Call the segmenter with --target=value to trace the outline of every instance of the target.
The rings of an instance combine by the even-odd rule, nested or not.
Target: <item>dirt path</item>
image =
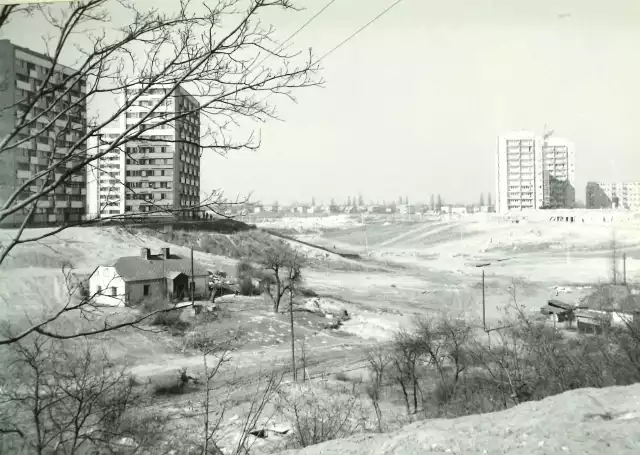
[[[448,224],[450,224],[446,222],[438,222],[434,223],[428,223],[417,228],[413,229],[391,238],[376,245],[376,247],[383,247],[397,242],[408,237],[414,236],[419,233],[423,236],[430,232],[438,229],[438,228]]]

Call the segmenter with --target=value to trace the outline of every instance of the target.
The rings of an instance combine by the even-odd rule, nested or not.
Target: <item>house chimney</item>
[[[161,256],[165,259],[169,259],[170,257],[170,248],[168,247],[163,247],[165,248],[161,248]]]
[[[141,248],[141,258],[148,260],[150,259],[150,249],[148,248]]]

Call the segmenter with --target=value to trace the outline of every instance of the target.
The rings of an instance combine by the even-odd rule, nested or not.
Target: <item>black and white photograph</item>
[[[6,0],[0,0],[0,455],[468,455],[638,455],[640,449],[640,0]]]

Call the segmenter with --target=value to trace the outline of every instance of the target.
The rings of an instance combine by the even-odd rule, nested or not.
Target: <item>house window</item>
[[[143,295],[146,296],[150,295],[150,285],[144,285],[143,288]]]
[[[117,296],[117,287],[111,287],[111,296]]]
[[[101,286],[97,286],[97,294],[101,294],[102,290],[102,287]]]

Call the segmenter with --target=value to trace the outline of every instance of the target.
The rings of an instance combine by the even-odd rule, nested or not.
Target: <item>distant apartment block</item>
[[[498,138],[497,149],[496,212],[501,213],[520,210],[535,210],[545,208],[569,208],[575,204],[575,150],[572,143],[563,139],[551,138],[545,139],[530,132],[523,131],[506,134]]]
[[[591,209],[610,208],[622,208],[633,211],[640,211],[640,181],[633,181],[629,182],[608,183],[598,182],[588,182],[586,190],[586,207]]]
[[[29,192],[35,192],[81,162],[86,152],[84,144],[69,154],[69,150],[86,133],[86,105],[83,99],[86,89],[86,80],[79,77],[65,95],[63,89],[39,99],[26,116],[32,123],[23,127],[9,144],[35,136],[15,147],[0,154],[0,204],[4,204],[15,190],[26,184]],[[0,138],[4,138],[14,130],[22,117],[28,110],[27,100],[43,83],[53,63],[44,55],[16,45],[5,39],[0,42]],[[84,170],[70,176],[53,192],[39,199],[30,224],[55,224],[82,221],[86,207],[86,181]],[[72,75],[74,70],[61,65],[56,65],[48,84],[53,85]],[[8,224],[22,223],[28,211],[24,211],[4,221]],[[53,173],[47,172],[51,164],[66,156],[65,164],[53,169]],[[20,198],[28,197],[28,193],[22,191]]]
[[[200,202],[200,127],[199,104],[184,88],[179,87],[163,101],[168,87],[155,87],[137,98],[133,104],[105,133],[101,138],[102,147],[126,129],[148,116],[138,128],[142,140],[129,141],[117,151],[113,151],[106,155],[99,169],[107,171],[91,181],[90,194],[95,193],[100,216],[107,217],[116,213],[144,213],[166,217],[170,211],[176,213],[178,218],[190,218],[197,215]],[[174,118],[182,113],[186,114],[177,120],[161,123],[168,118]],[[139,92],[132,89],[126,96],[137,96]],[[115,183],[123,188],[118,192],[111,186]],[[157,105],[156,109],[149,115],[151,109]],[[122,183],[118,182],[117,175]]]

